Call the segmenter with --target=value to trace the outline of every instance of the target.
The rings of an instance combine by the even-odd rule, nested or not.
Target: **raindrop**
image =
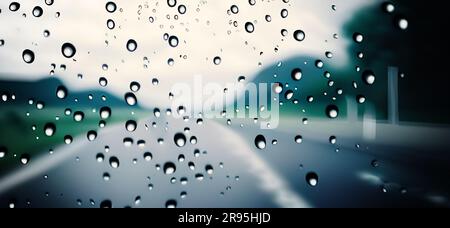
[[[43,10],[40,6],[36,6],[36,8],[35,6],[32,12],[33,16],[37,17],[41,17],[43,14]]]
[[[180,5],[178,8],[178,12],[181,14],[185,14],[187,10],[185,5]]]
[[[169,7],[175,7],[177,3],[177,0],[167,0],[167,3]]]
[[[293,34],[295,40],[299,41],[300,42],[304,40],[306,36],[304,32],[305,31],[300,30],[296,30]]]
[[[129,41],[128,39],[127,46],[126,44],[127,49],[129,52],[133,52],[136,51],[137,47],[137,42],[135,40],[131,39]]]
[[[362,43],[364,39],[364,36],[360,33],[354,33],[353,38],[356,43]]]
[[[170,200],[168,200],[165,205],[166,208],[176,208],[177,206],[177,201],[172,199]]]
[[[255,29],[254,24],[250,22],[247,22],[245,25],[245,30],[249,33],[253,33]]]
[[[137,126],[137,125],[136,121],[132,120],[130,120],[126,122],[126,128],[128,132],[134,132],[136,130]]]
[[[330,144],[335,145],[337,142],[337,140],[336,136],[331,136],[329,139]]]
[[[233,14],[238,14],[239,13],[239,9],[238,6],[234,5],[232,5],[230,9]]]
[[[173,47],[177,47],[179,43],[179,40],[177,36],[170,36],[168,40],[170,46]]]
[[[185,135],[182,133],[177,133],[176,135],[175,133],[174,140],[175,144],[179,147],[184,147],[186,144],[186,140],[187,140]]]
[[[112,30],[113,29],[115,28],[115,24],[114,20],[110,19],[107,20],[107,25],[108,29]]]
[[[262,135],[258,135],[257,137],[256,135],[255,141],[255,145],[258,149],[262,150],[266,148],[266,140],[264,136]]]
[[[298,144],[301,144],[303,141],[303,137],[299,135],[298,134],[295,138],[295,142]]]
[[[409,24],[408,20],[404,18],[399,18],[397,21],[397,23],[398,27],[402,30],[406,30],[408,28]]]
[[[7,157],[8,151],[6,147],[0,147],[0,159],[5,157],[6,155]]]
[[[106,7],[107,12],[112,13],[114,13],[116,11],[117,7],[117,5],[113,2],[109,1],[111,2],[107,2],[105,7]]]
[[[139,83],[134,81],[135,82],[131,82],[130,85],[130,90],[134,92],[138,92],[140,90],[141,86]]]
[[[84,113],[80,111],[76,111],[74,114],[74,119],[76,122],[80,122],[84,120]]]
[[[106,87],[108,85],[108,81],[105,77],[101,77],[100,79],[99,77],[99,85],[102,87]]]
[[[168,163],[165,163],[163,168],[164,170],[164,172],[166,175],[170,175],[175,173],[176,172],[176,168],[175,164],[171,162],[166,162]]]
[[[68,135],[64,137],[64,143],[67,145],[71,144],[73,140],[72,136]]]
[[[55,124],[51,123],[47,123],[44,128],[45,135],[49,137],[53,136],[56,132],[56,128]]]
[[[328,105],[326,109],[326,113],[329,118],[333,119],[337,118],[339,114],[339,110],[337,106],[335,105]]]
[[[55,0],[45,0],[45,4],[49,6],[53,5],[54,1]]]
[[[395,11],[395,6],[390,2],[384,2],[382,6],[384,11],[387,13],[391,13]]]
[[[221,57],[218,56],[214,58],[213,61],[215,65],[220,65],[222,60]]]
[[[35,55],[34,52],[28,49],[27,49],[23,51],[22,56],[23,59],[25,63],[29,64],[33,63],[35,59]]]
[[[46,38],[50,36],[50,31],[48,30],[44,30],[44,34],[43,32],[44,36],[45,38],[46,36]]]
[[[59,99],[64,99],[66,98],[68,93],[67,88],[63,86],[60,86],[57,88],[56,95]]]
[[[291,77],[294,81],[298,81],[301,80],[302,76],[302,70],[298,68],[294,68],[296,69],[292,70]]]
[[[145,161],[151,161],[153,159],[153,155],[149,152],[145,152],[143,156]]]
[[[101,119],[105,119],[103,120],[110,118],[111,114],[112,113],[110,108],[108,107],[103,107],[100,109],[100,113],[99,111]]]
[[[309,186],[314,187],[316,187],[318,184],[319,178],[317,174],[313,172],[311,172],[306,175],[306,180]]]
[[[119,159],[116,157],[111,157],[109,160],[110,166],[115,169],[117,169],[120,165]]]
[[[97,132],[92,130],[93,131],[89,131],[87,134],[87,139],[90,141],[94,141],[97,137]]]
[[[27,165],[29,163],[30,159],[30,155],[28,154],[23,154],[22,156],[21,154],[20,161],[22,165]]]
[[[137,100],[136,96],[132,93],[126,93],[125,95],[125,99],[126,103],[130,106],[134,106],[137,105]]]
[[[362,77],[363,81],[368,85],[372,85],[374,84],[376,79],[375,75],[372,71],[368,70],[363,72]]]
[[[100,203],[100,208],[108,209],[112,208],[112,202],[109,200],[105,200]]]
[[[62,46],[61,50],[64,57],[68,58],[72,58],[76,53],[76,49],[74,45],[70,43],[64,43]]]
[[[212,165],[206,165],[205,168],[205,170],[208,175],[212,175],[214,173],[214,169]]]
[[[11,2],[13,3],[10,3],[9,7],[10,11],[14,12],[19,10],[20,8],[20,3],[16,2]]]

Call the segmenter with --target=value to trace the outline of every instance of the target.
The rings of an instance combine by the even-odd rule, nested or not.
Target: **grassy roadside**
[[[33,158],[48,152],[52,149],[59,145],[64,144],[64,138],[69,135],[74,138],[81,136],[86,137],[88,131],[92,130],[97,131],[99,127],[100,116],[98,110],[90,109],[82,109],[72,110],[72,115],[64,115],[65,108],[61,107],[51,107],[40,110],[30,106],[13,106],[0,109],[0,124],[1,128],[0,135],[0,148],[6,148],[7,152],[3,158],[0,158],[0,177],[15,168],[23,166],[20,160],[22,155],[28,155],[32,163]],[[131,112],[134,111],[133,118],[139,118],[145,115],[145,110],[136,110],[124,108],[112,108],[112,114],[110,118],[106,120],[106,127],[115,123],[128,120],[132,116]],[[45,135],[44,128],[47,123],[53,123],[56,127],[56,131],[54,135],[50,137]],[[74,121],[73,113],[76,111],[81,111],[85,114],[83,121],[79,122]]]

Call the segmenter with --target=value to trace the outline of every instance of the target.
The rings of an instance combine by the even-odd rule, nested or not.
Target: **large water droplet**
[[[111,114],[112,113],[110,108],[108,107],[102,107],[100,110],[100,115],[101,119],[106,119],[110,118]]]
[[[22,165],[27,165],[29,163],[30,159],[30,155],[28,154],[22,154],[20,158],[20,161]]]
[[[113,208],[112,207],[112,202],[109,200],[105,200],[100,203],[100,208],[107,209]]]
[[[22,56],[23,59],[25,63],[29,64],[33,63],[35,59],[35,55],[34,52],[28,49],[27,49],[23,51]]]
[[[176,135],[175,133],[174,140],[175,144],[179,147],[184,147],[186,144],[186,140],[187,140],[185,135],[182,133],[177,133]]]
[[[306,180],[309,186],[314,187],[316,187],[318,184],[319,178],[317,174],[313,172],[309,172],[306,176]]]
[[[255,27],[253,23],[249,22],[248,21],[245,25],[245,30],[249,33],[253,33],[255,31]]]
[[[63,86],[60,86],[57,88],[56,95],[59,99],[64,99],[66,98],[68,93],[67,88]]]
[[[163,169],[165,174],[168,175],[174,174],[176,172],[176,168],[175,164],[171,162],[167,162],[166,164],[165,162]]]
[[[173,47],[177,47],[179,43],[179,41],[178,37],[174,36],[170,36],[168,40],[170,46]]]
[[[56,132],[56,128],[55,124],[51,123],[47,123],[44,128],[44,132],[46,136],[50,137],[54,135]]]
[[[266,148],[266,140],[264,136],[262,135],[258,135],[257,137],[256,135],[255,141],[255,145],[258,149],[262,150]]]
[[[133,120],[130,120],[126,122],[126,127],[127,131],[132,132],[134,132],[136,130],[137,126],[137,122]]]
[[[109,159],[110,165],[112,168],[117,169],[120,165],[119,159],[118,158],[113,156],[114,157],[112,157]]]
[[[304,40],[306,36],[304,32],[305,31],[300,30],[296,30],[293,34],[295,40],[299,41],[300,42]]]
[[[168,200],[165,205],[166,208],[176,208],[177,206],[177,201],[172,199],[173,200]]]
[[[125,100],[128,105],[133,106],[137,105],[137,100],[136,96],[132,93],[126,93],[125,96]]]
[[[74,45],[70,43],[64,43],[62,46],[61,51],[64,57],[68,58],[72,58],[76,53],[76,49]]]
[[[43,14],[43,9],[39,6],[35,6],[32,12],[32,13],[34,17],[41,17]]]
[[[328,105],[326,109],[326,113],[329,118],[333,119],[337,118],[339,114],[339,110],[337,106],[335,105]]]
[[[291,77],[294,81],[298,81],[301,80],[302,76],[302,70],[298,68],[294,68],[296,69],[293,69],[291,73]]]
[[[16,2],[11,2],[13,3],[10,3],[9,7],[10,11],[14,12],[20,9],[20,3]]]
[[[376,78],[374,73],[372,72],[374,71],[366,70],[368,71],[364,71],[362,75],[362,78],[365,84],[369,85],[373,85],[375,82]]]
[[[113,2],[109,1],[111,2],[107,2],[105,7],[107,11],[107,12],[112,13],[114,13],[116,11],[117,7],[117,5]]]
[[[6,157],[8,153],[8,151],[6,147],[0,147],[0,159]]]
[[[87,139],[90,141],[94,141],[97,137],[97,132],[92,130],[93,131],[89,131],[87,134]]]
[[[133,52],[136,51],[137,47],[138,46],[136,41],[132,39],[130,39],[129,41],[128,39],[127,46],[126,44],[127,49],[129,52]]]

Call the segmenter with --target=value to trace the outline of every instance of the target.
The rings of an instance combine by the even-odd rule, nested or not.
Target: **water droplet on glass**
[[[20,3],[16,2],[11,2],[13,3],[10,3],[9,7],[10,11],[14,12],[19,10],[20,8]]]
[[[35,59],[35,55],[34,52],[28,49],[27,49],[23,51],[22,56],[23,59],[25,63],[29,64],[33,63]]]
[[[53,136],[56,132],[56,128],[55,124],[51,123],[47,123],[44,128],[45,135],[49,137]]]
[[[36,6],[32,11],[33,16],[36,17],[41,17],[43,14],[43,10],[40,6]]]
[[[120,165],[119,159],[118,158],[113,156],[113,157],[110,158],[109,161],[111,167],[115,169],[117,169]]]
[[[136,96],[132,93],[126,93],[125,96],[125,100],[128,105],[133,106],[137,105],[137,100]]]
[[[187,140],[185,135],[182,133],[177,133],[176,135],[175,133],[174,139],[175,145],[177,145],[179,147],[184,147],[186,144],[186,140]]]
[[[60,86],[57,88],[56,95],[59,99],[64,99],[66,98],[68,93],[67,88],[63,86]]]
[[[333,119],[337,118],[339,114],[339,110],[337,106],[335,105],[328,105],[326,109],[326,113],[329,118]]]
[[[30,155],[28,154],[22,154],[20,158],[20,161],[22,165],[27,165],[29,163],[30,159]]]
[[[109,1],[111,2],[107,2],[105,7],[106,7],[107,12],[112,13],[114,13],[116,11],[117,7],[117,5],[113,2]]]
[[[299,41],[300,42],[304,40],[306,36],[304,32],[305,31],[300,30],[296,30],[293,34],[295,40]]]
[[[175,200],[168,200],[165,205],[166,208],[176,208],[177,206],[177,201]]]
[[[309,186],[314,187],[316,187],[318,184],[319,178],[317,174],[313,172],[311,172],[306,175],[306,180]]]
[[[374,84],[376,79],[375,75],[372,71],[368,70],[363,72],[362,77],[363,81],[368,85],[372,85]]]
[[[166,164],[165,162],[163,169],[165,174],[168,175],[174,174],[176,172],[176,168],[175,164],[171,162],[167,162]]]
[[[68,58],[72,58],[76,53],[76,49],[74,45],[70,43],[64,43],[62,46],[61,50],[64,57]]]
[[[139,83],[137,82],[131,82],[130,85],[130,90],[134,92],[138,92],[139,91],[141,87]]]
[[[257,137],[256,135],[255,141],[255,145],[258,149],[262,150],[266,148],[266,140],[264,136],[262,135],[258,135]]]
[[[254,24],[250,22],[247,22],[245,25],[245,30],[249,33],[253,33],[255,30]]]
[[[132,132],[134,132],[136,130],[137,126],[137,122],[133,120],[130,120],[126,122],[126,127],[127,131]]]
[[[137,47],[137,42],[135,40],[131,39],[129,41],[128,39],[127,46],[126,44],[127,49],[129,52],[133,52],[136,51]]]
[[[170,36],[168,40],[170,46],[173,47],[177,47],[179,43],[179,41],[178,37],[174,36]]]

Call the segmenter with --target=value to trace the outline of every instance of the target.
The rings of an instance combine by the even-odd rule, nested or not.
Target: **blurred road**
[[[373,128],[375,139],[364,139],[366,124],[311,120],[307,126],[285,118],[279,129],[271,131],[261,130],[253,121],[243,122],[236,120],[231,127],[212,120],[206,120],[202,125],[173,119],[167,120],[160,118],[157,122],[157,128],[150,126],[154,119],[140,122],[135,133],[127,132],[123,124],[101,130],[95,142],[90,142],[84,137],[76,139],[73,144],[58,148],[53,155],[46,154],[0,180],[0,204],[4,207],[13,201],[16,207],[98,207],[103,200],[111,200],[114,207],[165,207],[166,200],[175,199],[178,207],[336,207],[429,206],[433,207],[448,206],[449,185],[441,178],[450,176],[445,148],[438,149],[439,143],[446,144],[434,135],[444,137],[449,130],[429,127],[397,126],[378,124]],[[180,149],[174,142],[174,134],[183,131],[186,126],[191,130],[186,136],[196,136],[199,142],[195,145],[188,144]],[[254,137],[262,133],[267,139],[267,148],[261,151],[254,146]],[[309,187],[304,176],[309,172],[318,173],[319,181],[317,187]],[[175,174],[164,175],[165,162],[173,162],[176,166]],[[121,162],[117,170],[111,167],[109,160],[114,155]],[[129,137],[135,141],[131,147],[124,146],[123,139]],[[327,141],[331,135],[337,135],[337,143],[333,145]],[[296,135],[303,135],[303,143],[297,144],[294,139]],[[152,153],[152,160],[147,162],[144,158],[145,151]],[[208,174],[205,167],[212,164],[214,170],[212,174]],[[100,152],[104,155],[103,162],[98,162],[96,158]],[[410,135],[399,135],[404,127]],[[420,141],[415,140],[414,132],[422,136]],[[410,146],[400,141],[411,138]],[[177,161],[181,153],[186,159],[182,162]],[[189,162],[195,163],[195,170],[190,170]],[[111,178],[106,182],[103,177],[107,172]],[[145,140],[145,145],[137,146],[139,140]],[[398,143],[390,142],[393,133]],[[270,144],[274,138],[279,142],[275,145]],[[163,144],[158,143],[158,139],[165,139]],[[195,155],[195,149],[200,149],[200,154]],[[199,174],[203,175],[204,179],[196,178]],[[105,146],[109,146],[109,152],[105,152]],[[187,183],[180,180],[187,177]],[[422,149],[418,144],[425,145]]]

